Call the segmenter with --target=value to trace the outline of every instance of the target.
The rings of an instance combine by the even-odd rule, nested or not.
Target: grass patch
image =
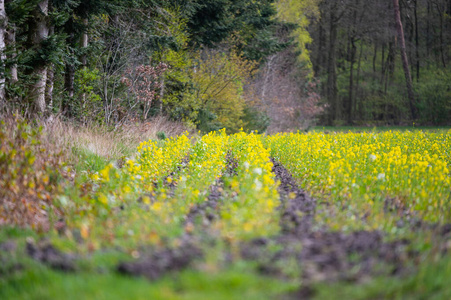
[[[451,285],[449,284],[451,276],[451,258],[449,254],[447,256],[437,261],[428,260],[423,262],[418,270],[415,274],[403,278],[399,277],[383,277],[372,280],[363,284],[357,284],[342,282],[331,284],[319,284],[315,286],[316,293],[316,299],[407,299],[438,299],[451,299]]]
[[[133,278],[112,273],[103,274],[87,273],[81,273],[73,274],[56,272],[40,266],[18,273],[6,279],[0,279],[0,299],[123,299],[265,299],[273,299],[282,294],[292,291],[296,288],[294,284],[257,275],[251,272],[242,266],[236,265],[226,270],[211,273],[189,270],[176,274],[170,274],[156,282],[150,282],[142,278]]]
[[[316,132],[373,132],[396,131],[408,131],[419,130],[437,132],[450,130],[451,128],[450,126],[315,126],[310,130]]]

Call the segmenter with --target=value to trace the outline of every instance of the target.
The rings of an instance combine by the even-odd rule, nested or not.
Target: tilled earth
[[[203,242],[196,233],[200,231],[205,235],[209,235],[208,230],[213,221],[219,217],[220,202],[223,197],[223,191],[224,185],[223,178],[221,178],[209,187],[209,192],[206,201],[193,206],[185,217],[184,225],[187,230],[184,235],[180,237],[179,247],[175,248],[166,248],[151,252],[145,255],[137,261],[131,262],[120,263],[117,268],[119,272],[124,274],[144,276],[152,280],[156,279],[168,272],[184,269],[190,265],[193,260],[201,258],[203,254],[198,244]],[[226,156],[227,164],[224,176],[232,176],[236,174],[237,161],[229,154]],[[169,187],[175,189],[174,184]]]
[[[308,298],[314,294],[311,284],[320,281],[333,281],[342,280],[356,282],[361,282],[375,275],[401,275],[410,271],[412,261],[418,260],[418,253],[409,250],[409,241],[405,239],[385,242],[384,233],[379,231],[358,231],[347,233],[320,228],[314,224],[317,202],[299,187],[294,178],[281,164],[273,160],[273,171],[276,177],[281,183],[279,187],[280,201],[280,233],[276,236],[264,236],[239,244],[241,258],[257,262],[259,271],[266,275],[287,278],[294,275],[301,280],[298,292],[286,296],[293,299]],[[219,218],[222,201],[229,201],[224,193],[224,179],[220,178],[210,186],[207,200],[192,207],[183,222],[185,233],[179,237],[178,247],[154,248],[143,246],[142,256],[134,261],[118,263],[117,269],[119,273],[137,276],[145,276],[152,281],[169,272],[178,271],[191,266],[194,261],[203,260],[206,241],[218,241],[219,237],[214,235],[210,225]],[[66,271],[75,271],[75,257],[61,253],[45,240],[37,243],[29,242],[26,250],[29,256],[53,268]],[[445,241],[451,239],[451,224],[441,226],[427,225],[428,230],[434,230]],[[228,165],[224,176],[236,176],[237,161],[229,154],[227,157]],[[425,227],[416,222],[411,225],[413,230]],[[297,276],[286,270],[295,268]],[[168,183],[168,188],[174,190],[176,185]],[[230,253],[223,253],[225,258],[232,257]],[[447,247],[442,247],[441,251],[447,251]],[[389,208],[395,207],[390,203]]]
[[[354,281],[361,281],[370,276],[387,272],[391,274],[397,274],[402,272],[406,262],[416,254],[405,250],[410,241],[402,240],[390,242],[384,242],[382,233],[378,231],[358,231],[346,234],[341,232],[326,230],[328,229],[313,230],[313,223],[316,206],[316,201],[310,197],[307,193],[300,189],[292,176],[280,163],[273,161],[273,171],[280,182],[279,191],[281,198],[281,218],[280,225],[282,229],[280,236],[267,239],[256,239],[242,246],[242,253],[245,258],[267,261],[260,268],[267,273],[280,274],[284,273],[282,268],[294,260],[302,271],[302,286],[295,298],[300,296],[305,297],[311,295],[312,291],[309,287],[311,283],[324,280],[329,281],[339,280]],[[266,246],[274,243],[282,246],[282,249],[272,254],[268,261]],[[283,266],[279,270],[276,266]],[[384,265],[383,272],[380,266]]]
[[[383,241],[383,233],[376,231],[358,231],[347,234],[325,230],[312,230],[316,203],[307,193],[300,189],[291,174],[279,162],[273,161],[273,171],[280,182],[279,191],[281,202],[279,209],[281,214],[281,234],[274,237],[262,237],[240,244],[241,257],[247,260],[258,261],[261,272],[268,275],[281,276],[287,276],[284,268],[294,261],[302,272],[303,294],[311,282],[322,280],[346,280],[358,281],[382,272],[380,266],[384,265],[383,271],[392,274],[397,274],[402,272],[406,261],[410,260],[416,254],[406,251],[408,240],[400,240],[387,243]],[[202,257],[202,253],[198,244],[200,240],[190,233],[186,233],[180,238],[181,242],[178,249],[167,248],[157,251],[145,256],[134,262],[123,263],[118,266],[118,270],[123,273],[135,275],[143,275],[151,279],[155,279],[167,272],[188,267],[191,261]],[[210,192],[206,201],[193,207],[186,217],[185,226],[193,226],[197,224],[196,230],[207,234],[208,226],[218,217],[222,199],[223,183],[221,179],[210,187]],[[228,173],[233,174],[237,163],[230,159]],[[272,245],[278,245],[278,250],[271,250]]]

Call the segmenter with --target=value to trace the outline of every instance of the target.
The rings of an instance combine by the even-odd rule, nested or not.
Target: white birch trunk
[[[16,40],[16,31],[15,24],[9,24],[9,29],[7,32],[6,38],[6,42],[7,46],[9,46],[12,52],[11,57],[11,59],[15,59],[17,55],[16,52],[15,44]],[[15,83],[18,81],[18,77],[17,64],[13,64],[10,68],[9,73],[10,71],[10,81],[11,83]]]
[[[7,18],[4,4],[4,0],[0,0],[0,103],[6,103],[5,98],[5,66],[4,62],[6,58],[6,56],[4,52],[6,48],[6,34]]]
[[[84,30],[80,38],[80,44],[81,48],[85,50],[88,46],[88,36],[87,31],[88,23],[88,19],[83,19]],[[85,66],[87,65],[87,58],[86,54],[83,54],[80,60],[81,60],[82,65]]]
[[[30,34],[29,38],[32,45],[39,46],[41,42],[47,39],[49,30],[47,22],[48,12],[48,0],[44,0],[39,2],[37,7],[33,14],[34,20],[33,28],[30,28]],[[45,90],[47,78],[47,66],[44,64],[35,68],[32,74],[37,77],[36,81],[31,87],[31,96],[33,100],[35,108],[35,112],[39,114],[43,114],[46,108],[45,97]]]
[[[45,90],[46,88],[45,95],[47,105],[51,110],[53,106],[53,99],[54,79],[54,70],[55,66],[52,62],[47,68],[46,85]],[[52,36],[54,33],[54,28],[52,25],[49,29],[49,36]]]

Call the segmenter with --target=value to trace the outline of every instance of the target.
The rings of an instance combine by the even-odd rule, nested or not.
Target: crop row
[[[288,168],[307,190],[317,197],[359,213],[361,217],[365,215],[371,228],[384,227],[382,210],[387,209],[387,204],[394,204],[400,211],[416,213],[430,221],[450,221],[451,183],[450,175],[451,153],[451,132],[426,133],[419,131],[407,132],[359,133],[339,133],[333,134],[317,133],[303,134],[297,133],[281,134],[265,137],[266,146],[271,148],[271,154]]]
[[[241,133],[229,135],[220,130],[195,139],[184,135],[157,143],[150,141],[141,144],[134,159],[127,160],[123,168],[119,168],[111,164],[97,173],[91,174],[91,191],[78,208],[87,212],[74,221],[81,228],[82,237],[114,243],[118,240],[129,240],[131,245],[148,242],[159,243],[163,238],[176,240],[186,229],[186,217],[195,206],[207,200],[213,186],[221,191],[222,197],[212,228],[221,236],[231,241],[249,237],[277,234],[279,227],[279,213],[276,208],[279,204],[278,185],[272,172],[271,156],[281,162],[313,196],[330,204],[331,213],[317,216],[334,228],[340,229],[344,226],[363,226],[368,229],[386,229],[393,224],[387,216],[387,209],[395,213],[392,220],[396,220],[396,214],[415,215],[429,221],[450,221],[450,192],[451,132],[426,133],[420,132],[346,133],[331,134],[317,133],[302,134],[298,133],[280,134],[269,136]],[[233,173],[226,173],[231,161],[235,162]]]
[[[161,237],[174,239],[183,233],[187,215],[194,206],[207,200],[212,186],[219,185],[224,198],[217,213],[219,217],[212,226],[222,236],[231,239],[278,232],[278,214],[274,208],[278,205],[277,184],[271,171],[270,153],[263,145],[259,135],[241,133],[227,136],[224,131],[210,133],[194,140],[185,135],[158,143],[150,141],[142,143],[138,148],[136,158],[127,160],[123,168],[119,168],[111,164],[98,172],[91,174],[92,192],[83,202],[90,212],[77,220],[84,238],[111,242],[129,240],[131,245],[145,242],[158,243],[162,241]],[[226,174],[227,163],[236,162],[232,174]]]

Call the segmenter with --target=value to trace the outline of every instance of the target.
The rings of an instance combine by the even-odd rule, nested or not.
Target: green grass
[[[203,265],[198,264],[188,270],[177,272],[170,272],[160,279],[152,282],[144,278],[134,277],[119,274],[115,270],[119,262],[123,262],[132,259],[129,255],[121,251],[112,248],[107,250],[102,249],[90,254],[79,253],[76,272],[68,273],[53,270],[40,263],[33,260],[25,254],[25,241],[29,236],[38,241],[42,236],[30,230],[8,227],[0,229],[0,243],[13,240],[17,245],[17,249],[14,253],[0,252],[0,299],[110,299],[239,299],[273,299],[296,290],[299,282],[294,281],[286,281],[260,275],[256,273],[254,264],[240,261],[222,268],[217,268],[215,262],[208,259]],[[69,250],[63,239],[50,236],[53,245],[64,251],[78,253],[74,249]],[[14,264],[20,264],[22,269],[11,272],[8,267]]]
[[[326,132],[324,131],[333,132],[369,132],[373,131],[377,132],[390,131],[404,131],[408,130],[410,131],[414,130],[433,131],[437,132],[438,131],[446,131],[451,129],[451,126],[415,126],[410,126],[316,126],[310,129],[311,131],[320,132]]]
[[[77,162],[74,167],[78,175],[82,171],[86,171],[97,172],[105,168],[109,164],[109,160],[102,156],[100,156],[84,148],[73,148],[72,150],[73,154],[77,157]]]
[[[422,263],[417,271],[412,275],[401,277],[384,277],[376,278],[366,283],[360,284],[342,282],[331,284],[317,284],[315,287],[317,299],[400,299],[425,300],[434,299],[438,300],[445,299],[451,299],[451,286],[450,282],[451,274],[451,257],[449,254],[445,257],[436,261],[430,259]]]
[[[113,273],[100,274],[82,272],[73,274],[52,271],[45,267],[35,264],[32,268],[17,273],[5,279],[0,277],[0,299],[118,299],[272,299],[282,294],[287,293],[297,288],[295,284],[260,276],[239,265],[233,266],[226,270],[215,272],[204,272],[189,270],[176,274],[170,274],[159,280],[151,282],[143,278],[134,278]]]

